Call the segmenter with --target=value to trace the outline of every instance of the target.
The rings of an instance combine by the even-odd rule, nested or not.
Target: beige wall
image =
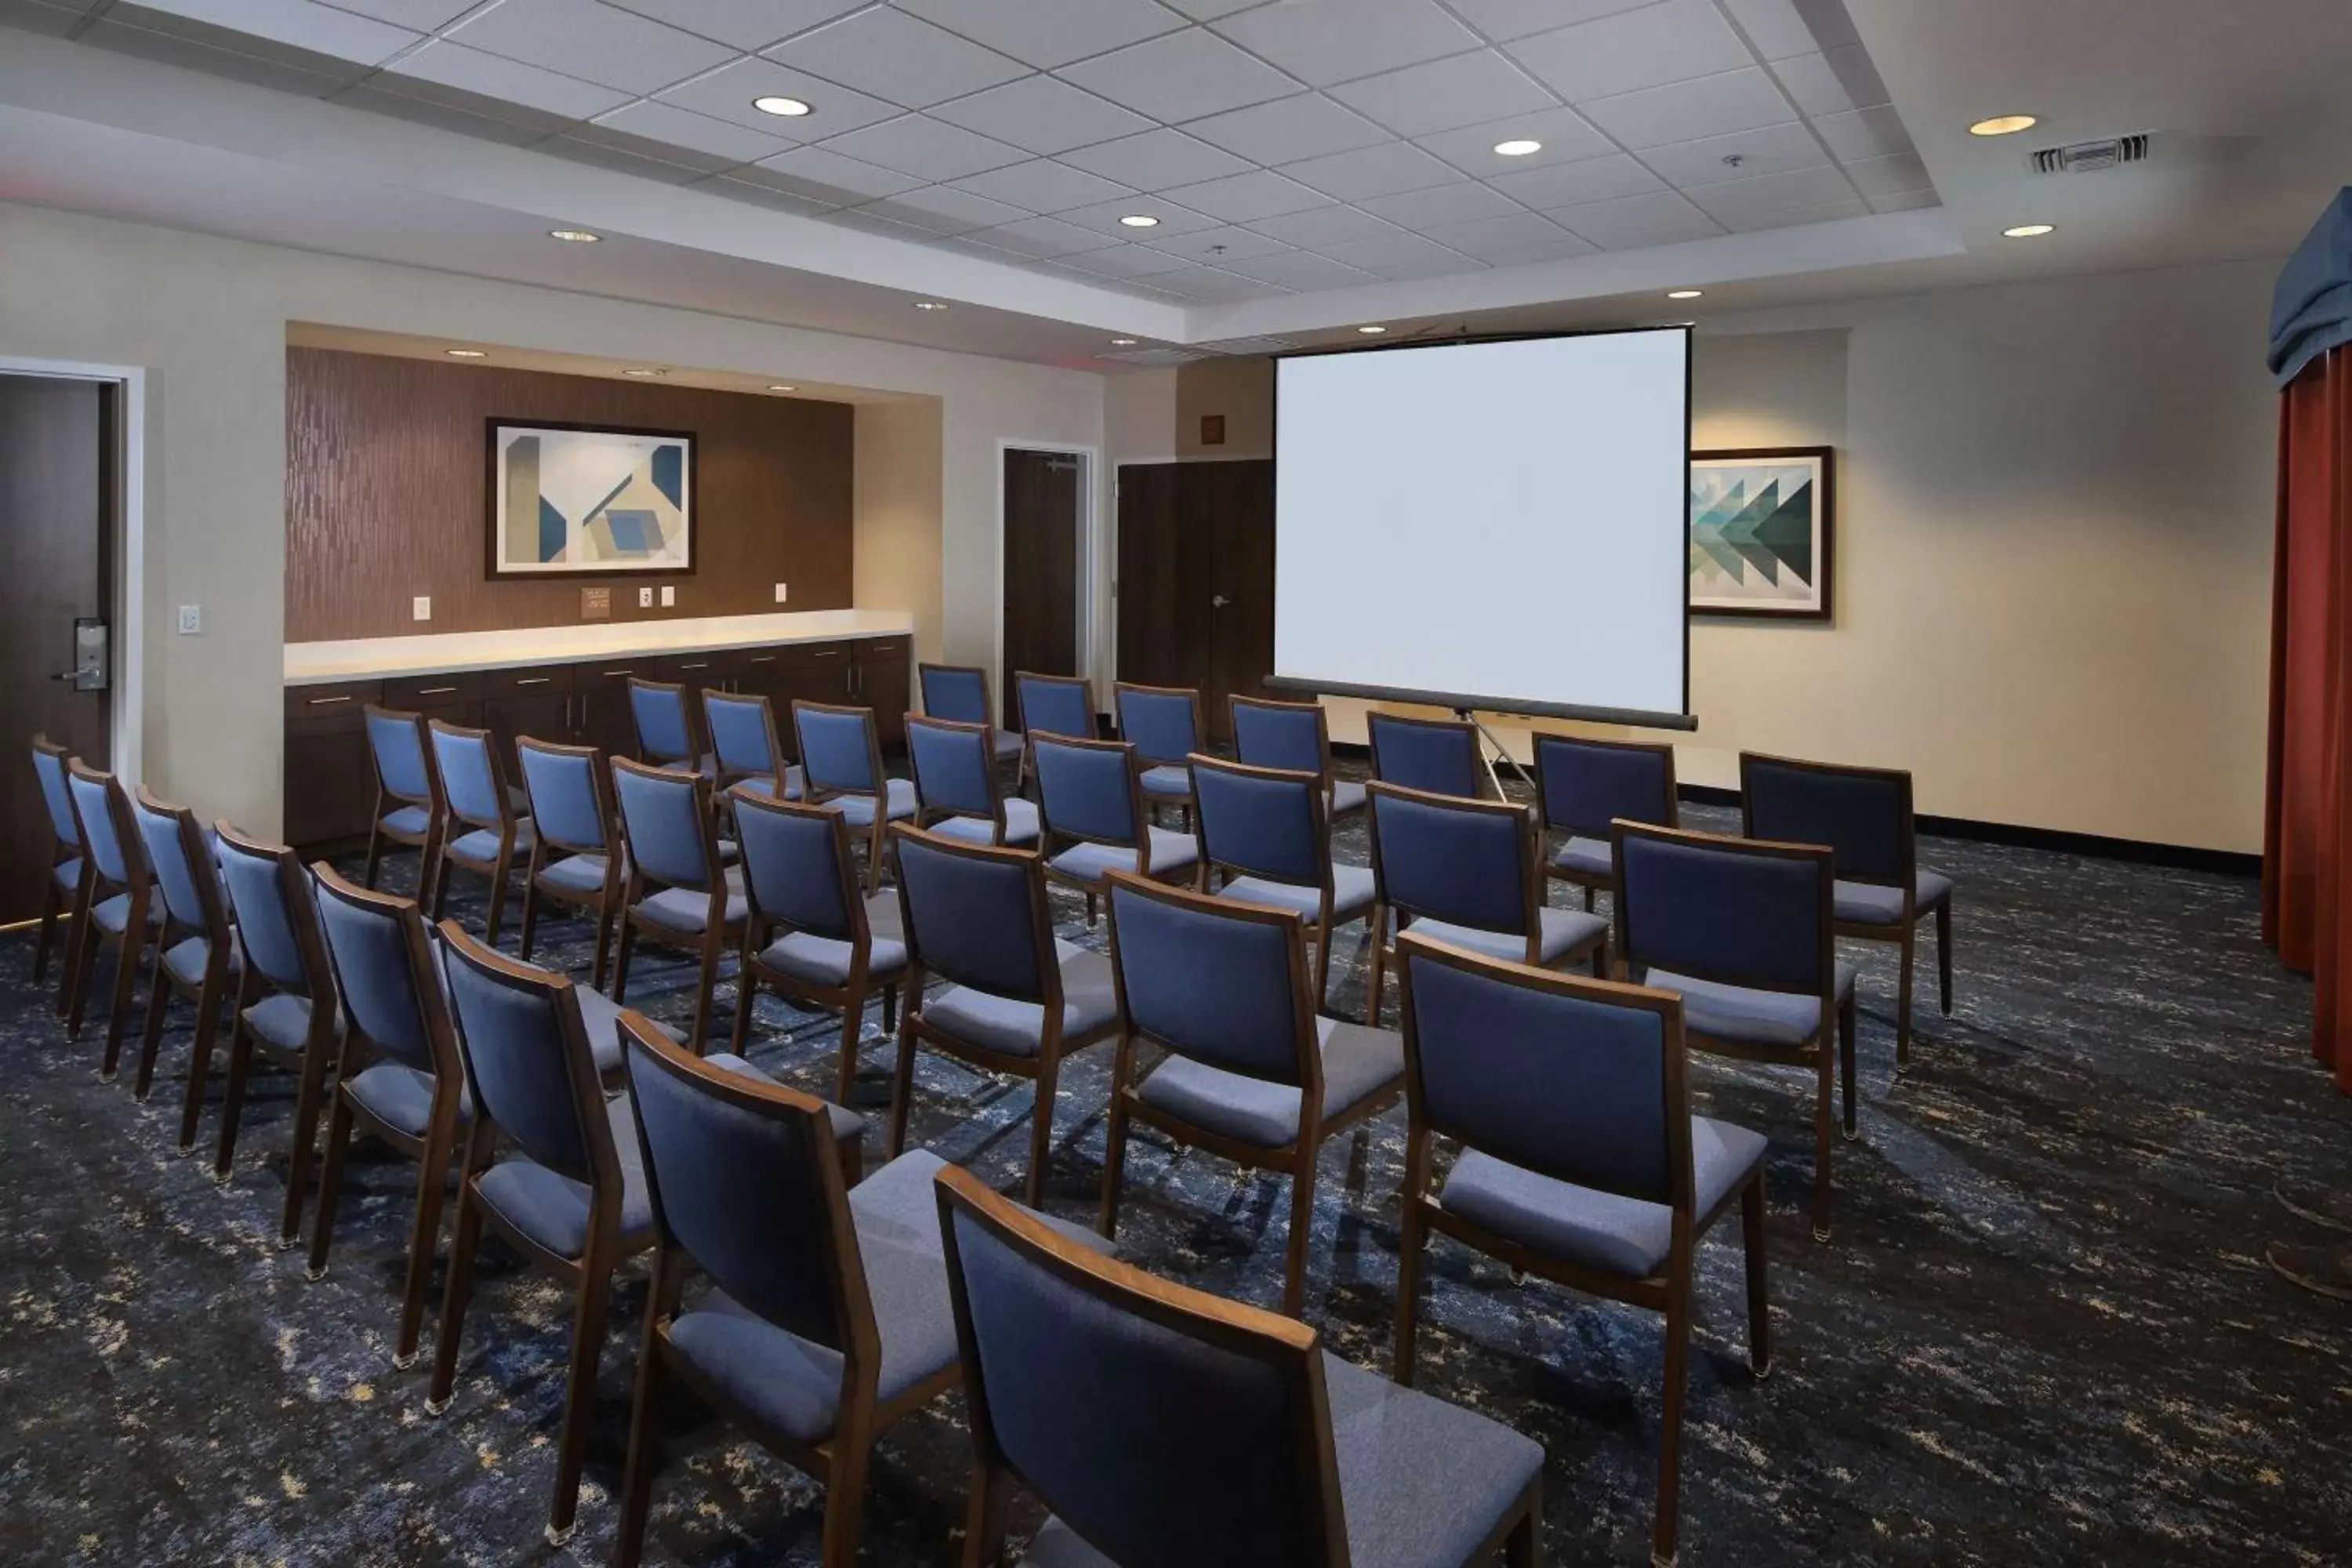
[[[915,616],[915,650],[919,660],[938,661],[943,652],[941,401],[936,398],[911,398],[863,405],[856,409],[855,437],[855,536],[853,602],[859,606],[902,608]]]

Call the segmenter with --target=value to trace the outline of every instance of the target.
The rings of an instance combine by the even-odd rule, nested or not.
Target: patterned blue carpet
[[[2274,1175],[2352,1181],[2352,1111],[2310,1063],[2302,1042],[2308,992],[2261,948],[2250,881],[1942,840],[1922,858],[1958,877],[1956,1015],[1921,1007],[1910,1075],[1892,1078],[1892,950],[1849,943],[1863,970],[1861,1142],[1838,1146],[1836,1238],[1810,1238],[1811,1103],[1796,1073],[1702,1060],[1694,1072],[1702,1110],[1769,1132],[1775,1375],[1748,1375],[1736,1222],[1704,1246],[1683,1468],[1685,1563],[2341,1563],[2352,1556],[2352,1310],[2293,1290],[2261,1263],[2268,1238],[2315,1239],[2271,1201]],[[625,1272],[606,1350],[580,1531],[562,1551],[541,1542],[569,1321],[558,1286],[486,1255],[450,1412],[425,1415],[425,1369],[390,1365],[413,1168],[386,1157],[354,1158],[326,1280],[274,1247],[291,1081],[258,1072],[231,1184],[170,1152],[187,1057],[185,1008],[176,1010],[152,1103],[94,1079],[101,1025],[70,1044],[28,978],[29,938],[0,947],[0,1562],[32,1564],[593,1564],[608,1560],[644,1288],[641,1263]],[[1529,1282],[1441,1241],[1427,1268],[1421,1386],[1506,1420],[1547,1446],[1548,1554],[1557,1564],[1645,1562],[1661,1371],[1658,1320]],[[1138,1133],[1121,1236],[1132,1261],[1197,1286],[1270,1305],[1278,1299],[1287,1187]],[[823,1497],[812,1482],[678,1404],[656,1496],[647,1561],[676,1564],[814,1563]],[[1384,1368],[1393,1331],[1402,1107],[1324,1155],[1307,1311],[1340,1355]],[[869,1491],[865,1563],[892,1566],[956,1563],[969,1456],[953,1396],[886,1436]],[[1024,1158],[1031,1091],[923,1058],[912,1137],[1011,1191]],[[1090,1220],[1098,1192],[1108,1047],[1065,1069],[1048,1207]],[[755,1013],[753,1059],[813,1092],[831,1084],[836,1025],[763,998]],[[687,966],[644,949],[628,1000],[675,1021],[691,1007]],[[543,925],[542,959],[587,975],[585,926]],[[1360,954],[1343,942],[1339,1007],[1360,1005]],[[887,1065],[876,1008],[867,1015],[869,1075]],[[1076,899],[1061,900],[1064,933],[1090,942]],[[716,1026],[731,1022],[731,964]]]

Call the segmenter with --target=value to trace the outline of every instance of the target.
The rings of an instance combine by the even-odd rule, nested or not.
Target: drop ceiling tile
[[[191,20],[141,11],[126,5],[87,23],[76,41],[177,67],[302,96],[324,98],[345,90],[369,75],[370,68]]]
[[[559,136],[535,144],[535,150],[620,173],[675,184],[693,184],[712,173],[712,161],[698,154],[680,152],[666,159],[571,136]]]
[[[333,95],[338,103],[508,145],[527,147],[572,122],[555,116],[408,79],[380,72]],[[5,0],[0,0],[0,19],[5,16]]]
[[[1150,286],[1199,302],[1223,303],[1282,296],[1294,290],[1263,280],[1244,277],[1211,267],[1202,267],[1190,272],[1149,279]]]
[[[959,234],[1020,221],[1033,215],[1007,204],[937,184],[865,205],[860,210],[941,235]]]
[[[895,106],[752,55],[664,90],[657,96],[662,101],[796,142],[818,141],[896,117],[900,112]],[[755,99],[766,96],[791,97],[811,105],[811,114],[798,117],[772,116],[752,107]]]
[[[1057,257],[1108,247],[1118,242],[1097,232],[1052,217],[1039,216],[981,231],[967,237],[1025,255],[1042,258]]]
[[[81,25],[88,8],[95,0],[0,0],[0,24],[44,37],[65,37]]]
[[[1659,4],[1517,40],[1510,50],[1520,63],[1573,104],[1753,65],[1753,57],[1708,0],[1664,0]]]
[[[1016,205],[1033,213],[1056,213],[1133,194],[1117,183],[1052,160],[1037,159],[975,174],[952,183],[955,188]]]
[[[1752,67],[1694,80],[1596,100],[1580,106],[1586,117],[1625,146],[1634,151],[1788,122],[1797,116],[1762,68]]]
[[[1332,96],[1401,136],[1418,137],[1521,113],[1535,113],[1555,107],[1554,96],[1513,63],[1493,49],[1480,49],[1351,82],[1329,89]]]
[[[1844,201],[1809,206],[1776,208],[1769,211],[1737,216],[1726,216],[1719,220],[1733,232],[1749,232],[1788,227],[1868,216],[1873,212],[1869,205],[1859,198],[1852,198]]]
[[[1185,260],[1146,246],[1129,244],[1072,256],[1067,265],[1087,271],[1115,277],[1144,277],[1183,270],[1192,265]]]
[[[1393,224],[1354,207],[1335,205],[1259,220],[1246,226],[1288,244],[1329,253],[1328,247],[1338,244],[1385,237],[1407,237]]]
[[[1495,190],[1475,182],[1465,180],[1450,184],[1366,200],[1357,205],[1410,229],[1421,232],[1438,226],[1468,222],[1525,210]]]
[[[789,150],[791,142],[740,125],[701,115],[654,100],[643,100],[597,118],[591,129],[616,132],[645,142],[683,148],[723,160],[724,165],[750,163]]]
[[[1562,241],[1568,237],[1559,226],[1534,213],[1517,212],[1465,223],[1432,227],[1421,231],[1425,238],[1474,257],[1485,258],[1500,252]]]
[[[1162,0],[1165,5],[1194,21],[1208,21],[1267,2],[1267,0]]]
[[[1726,232],[1724,227],[1701,215],[1660,227],[1616,233],[1607,237],[1592,236],[1602,250],[1614,251],[1636,250],[1719,237]]]
[[[1801,169],[1826,166],[1832,161],[1811,132],[1801,122],[1791,123],[1650,149],[1641,153],[1642,163],[1673,184],[1686,189]]]
[[[1854,189],[1840,168],[1826,165],[1690,188],[1685,192],[1693,203],[1718,221],[1729,224],[1732,220],[1778,209],[1802,207],[1857,200]]]
[[[605,0],[610,4],[745,51],[761,49],[863,7],[872,0]]]
[[[1247,162],[1175,130],[1162,129],[1065,153],[1060,161],[1139,190],[1161,190],[1247,171]]]
[[[472,9],[478,0],[331,0],[335,8],[422,32],[433,32]],[[82,10],[96,9],[96,0],[70,0],[71,8]]]
[[[1421,149],[1403,142],[1391,142],[1286,165],[1281,173],[1341,201],[1356,201],[1451,183],[1459,177],[1456,171]]]
[[[1240,227],[1220,227],[1145,242],[1152,248],[1192,260],[1222,266],[1230,261],[1272,255],[1293,248],[1265,235]]]
[[[1212,24],[1213,29],[1309,84],[1318,87],[1367,76],[1478,47],[1482,40],[1432,0],[1345,0],[1344,4],[1270,5],[1231,16]]]
[[[920,114],[909,114],[829,139],[823,145],[828,150],[935,182],[950,181],[1024,160],[1024,154],[1015,147]]]
[[[1872,198],[1871,205],[1877,212],[1889,213],[1936,207],[1941,205],[1939,197],[1932,189]]]
[[[1864,195],[1875,201],[1881,198],[1932,190],[1932,181],[1922,160],[1915,153],[1904,153],[1879,159],[1865,160],[1845,164],[1845,172]]]
[[[1632,10],[1653,4],[1655,0],[1450,0],[1454,10],[1491,39],[1501,42],[1570,25]]]
[[[802,216],[814,216],[838,209],[840,203],[816,199],[767,184],[768,173],[755,168],[734,171],[702,183],[696,188],[777,210]]]
[[[898,7],[1043,70],[1147,39],[1184,26],[1183,18],[1149,0],[896,0]]]
[[[1282,73],[1203,29],[1192,29],[1166,36],[1063,68],[1056,74],[1132,110],[1165,122],[1179,122],[1247,106],[1296,92],[1297,84]]]
[[[1064,211],[1056,215],[1066,222],[1084,226],[1120,241],[1148,244],[1151,239],[1217,227],[1220,220],[1165,198],[1143,195],[1132,195]],[[1152,216],[1161,222],[1147,228],[1126,225],[1119,220],[1129,216]]]
[[[633,93],[649,94],[729,60],[731,52],[721,45],[590,0],[502,0],[497,6],[467,18],[446,35],[458,43]]]
[[[140,0],[140,10],[209,25],[334,58],[366,65],[377,65],[403,48],[417,43],[423,34],[306,0]]]
[[[1897,112],[1891,105],[1817,118],[1812,122],[1832,153],[1843,162],[1854,162],[1913,152],[1913,143]]]
[[[435,40],[384,68],[387,76],[406,77],[490,99],[513,102],[567,119],[584,119],[611,110],[628,101],[626,93],[442,40]]]
[[[1172,189],[1163,194],[1171,200],[1231,223],[1244,223],[1327,205],[1331,198],[1282,174],[1260,169],[1214,181]]]
[[[1556,238],[1538,241],[1528,245],[1498,248],[1486,254],[1483,258],[1490,267],[1500,268],[1542,264],[1595,253],[1599,247],[1572,235],[1562,234]]]
[[[1547,216],[1559,225],[1583,238],[1607,248],[1614,237],[1654,232],[1677,226],[1704,225],[1709,233],[1719,232],[1717,226],[1682,195],[1669,190],[1642,194],[1580,204],[1548,211]]]
[[[1113,140],[1151,129],[1150,121],[1059,79],[1043,75],[1034,75],[938,106],[930,111],[938,118],[1043,155]]]
[[[889,217],[873,206],[847,209],[826,215],[825,221],[841,226],[857,229],[908,243],[929,245],[936,243],[944,237],[934,231]]]
[[[1392,229],[1387,234],[1312,247],[1320,254],[1384,278],[1428,277],[1477,269],[1479,265],[1461,253],[1417,235]]]
[[[740,177],[833,205],[845,205],[898,195],[919,187],[927,182],[823,148],[803,147],[761,161],[753,170],[740,172]]]
[[[1364,268],[1385,281],[1407,281],[1457,276],[1487,269],[1489,264],[1439,247],[1433,247],[1430,256],[1415,259],[1401,260],[1387,267]]]
[[[1385,132],[1352,110],[1318,93],[1305,93],[1190,122],[1186,132],[1259,164],[1285,163],[1370,145],[1391,140]]]
[[[1305,290],[1355,286],[1377,281],[1376,276],[1314,253],[1294,250],[1276,255],[1221,263],[1228,270],[1294,289]]]
[[[917,109],[980,90],[1028,73],[1022,64],[890,6],[877,5],[802,35],[763,52],[768,58],[893,102]]]
[[[1629,195],[1664,188],[1664,182],[1634,158],[1620,153],[1577,163],[1496,176],[1492,183],[1495,187],[1527,205],[1540,210]]]
[[[1825,53],[1797,56],[1774,62],[1770,68],[1798,109],[1805,114],[1819,116],[1879,106],[1889,102],[1889,95],[1873,63],[1860,46],[1849,46]]]
[[[1841,0],[1726,0],[1731,15],[1767,61],[1860,42]]]
[[[1495,178],[1503,174],[1593,158],[1613,153],[1614,145],[1570,109],[1555,109],[1418,138],[1415,143],[1474,177]],[[1519,139],[1538,141],[1542,147],[1534,153],[1507,157],[1495,152],[1496,143]]]

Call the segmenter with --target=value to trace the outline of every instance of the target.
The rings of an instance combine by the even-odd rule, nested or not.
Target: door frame
[[[140,366],[54,360],[0,354],[0,374],[113,384],[120,399],[116,536],[113,541],[116,581],[110,585],[112,641],[110,693],[110,770],[131,784],[142,779],[142,735],[144,711],[145,520],[146,368]]]
[[[1078,675],[1092,685],[1099,654],[1098,595],[1096,574],[1103,554],[1097,536],[1101,527],[1099,446],[1000,437],[995,443],[994,480],[996,523],[993,581],[993,641],[990,673],[992,690],[1001,689],[1008,672],[1004,668],[1004,550],[1006,534],[1005,464],[1007,453],[1017,450],[1077,457],[1081,464],[1077,517],[1074,519],[1077,551],[1075,574],[1077,588],[1076,621],[1079,636],[1076,663]],[[1097,690],[1092,699],[1099,709],[1104,692]],[[1000,714],[1000,723],[1010,716]]]

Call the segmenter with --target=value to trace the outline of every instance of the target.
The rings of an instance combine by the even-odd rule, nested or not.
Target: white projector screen
[[[1297,690],[1419,700],[1497,711],[1586,717],[1688,729],[1686,663],[1689,331],[1677,328],[1296,355],[1276,360],[1276,685]]]

